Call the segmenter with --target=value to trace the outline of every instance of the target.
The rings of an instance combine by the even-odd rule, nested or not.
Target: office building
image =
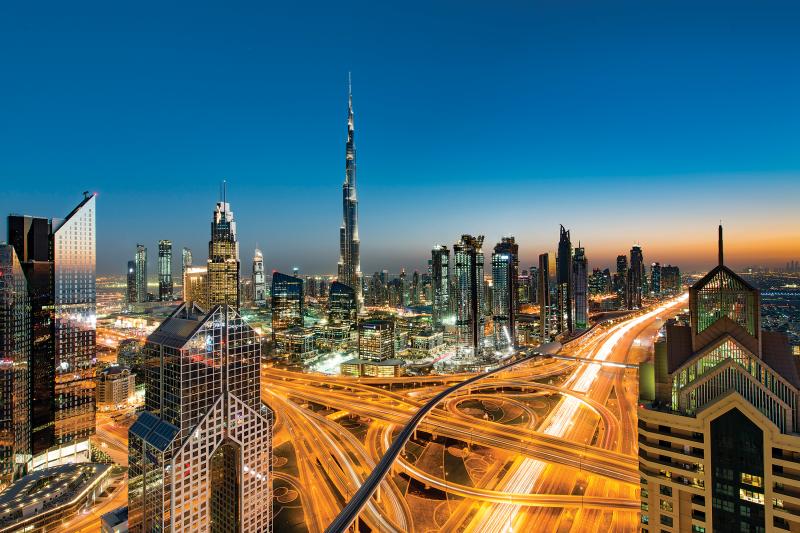
[[[430,264],[430,271],[432,287],[432,322],[435,329],[440,330],[444,328],[444,323],[452,313],[451,295],[450,266],[450,254],[448,248],[443,245],[433,246]]]
[[[689,322],[667,321],[665,339],[656,344],[654,362],[640,365],[640,407],[638,411],[639,468],[641,477],[642,531],[718,531],[800,531],[800,437],[797,432],[800,422],[800,374],[785,333],[760,329],[760,299],[759,292],[723,263],[722,230],[719,226],[719,264],[689,289]]]
[[[184,271],[183,290],[183,297],[185,302],[192,302],[204,309],[209,309],[208,290],[208,275],[207,266],[187,266]]]
[[[126,303],[131,304],[137,303],[138,299],[137,295],[136,276],[136,262],[133,260],[127,262],[127,273],[126,296]]]
[[[641,246],[635,245],[631,248],[630,255],[630,265],[627,272],[626,287],[626,309],[640,309],[642,306],[642,299],[646,281],[644,261]]]
[[[682,281],[680,271],[677,266],[666,265],[661,268],[661,290],[663,293],[676,294],[682,290]]]
[[[483,354],[483,344],[485,320],[484,309],[484,257],[482,249],[483,236],[474,237],[466,234],[453,247],[453,258],[454,296],[457,340],[459,347],[464,354],[477,357]]]
[[[557,325],[559,333],[573,332],[573,322],[574,310],[572,264],[573,251],[570,238],[570,232],[560,225],[560,237],[558,247],[558,253],[556,259],[556,268],[557,298],[556,305],[558,316],[557,321]]]
[[[594,268],[589,278],[589,295],[603,295],[611,293],[613,289],[612,280],[612,276],[609,269],[600,270],[599,268]]]
[[[84,199],[63,219],[50,219],[11,214],[8,219],[9,242],[14,248],[26,277],[31,304],[31,409],[30,413],[32,468],[38,469],[63,463],[89,460],[89,438],[95,430],[96,292],[95,276],[96,250],[95,194],[84,193]]]
[[[145,246],[138,243],[135,256],[135,270],[136,292],[136,302],[141,303],[148,301],[147,270],[147,250]]]
[[[264,270],[264,264],[262,251],[256,247],[254,255],[252,270],[253,302],[255,306],[262,307],[266,306],[267,291],[266,280]]]
[[[518,310],[519,294],[518,282],[519,278],[519,247],[513,236],[502,238],[500,243],[495,246],[492,256],[492,314],[494,329],[494,340],[496,349],[514,348],[516,344],[516,318]]]
[[[159,301],[169,301],[173,300],[172,258],[172,242],[168,240],[160,240],[158,246],[158,258],[159,280]]]
[[[589,310],[588,264],[584,248],[580,246],[575,247],[572,265],[573,277],[573,309],[574,307],[573,324],[574,330],[579,331],[588,328],[589,322],[588,318]]]
[[[234,215],[226,197],[226,186],[223,182],[222,200],[216,204],[211,225],[211,239],[209,243],[209,251],[207,263],[208,275],[208,306],[221,305],[227,305],[238,308],[241,300],[239,291],[240,287],[239,278],[240,271],[239,250]]]
[[[395,354],[394,323],[388,320],[370,320],[362,321],[358,326],[358,350],[359,358],[372,361],[383,361],[393,359]]]
[[[98,373],[98,377],[96,399],[99,409],[113,409],[125,405],[128,401],[135,393],[135,375],[129,368],[122,366],[111,366]]]
[[[617,295],[617,299],[621,308],[625,308],[628,300],[627,288],[628,276],[628,260],[626,255],[618,255],[616,262],[616,272],[613,279],[614,290]]]
[[[304,326],[303,316],[304,300],[303,279],[276,272],[272,276],[271,298],[272,316],[272,327],[273,341],[276,333],[291,328]]]
[[[659,262],[655,262],[651,264],[650,275],[650,293],[654,295],[660,295],[662,291],[661,284],[662,272],[662,268]]]
[[[0,247],[0,490],[26,473],[30,466],[32,457],[30,443],[31,432],[30,421],[30,399],[31,311],[26,278],[13,246],[2,243]]]
[[[207,313],[189,303],[182,303],[146,340],[145,408],[129,431],[129,469],[128,508],[129,530],[135,533],[158,531],[215,531],[251,533],[271,532],[271,412],[260,400],[260,342],[257,334],[241,317],[233,306],[216,305]]]
[[[354,117],[352,101],[352,92],[349,85],[348,106],[347,137],[346,146],[345,177],[342,190],[343,208],[343,220],[340,230],[340,256],[338,264],[338,281],[353,288],[360,308],[363,302],[362,287],[362,275],[360,267],[360,243],[358,229],[358,201],[356,189],[356,152],[354,140]]]
[[[185,282],[186,271],[189,267],[193,266],[193,260],[192,253],[191,249],[185,247],[182,248],[181,263],[182,267],[181,272],[181,283]],[[182,298],[185,300],[185,296]]]
[[[539,255],[537,298],[539,305],[539,329],[540,339],[543,343],[554,339],[557,333],[557,312],[553,303],[552,292],[553,279],[551,274],[555,269],[555,262],[551,253],[544,253]]]
[[[539,303],[538,298],[539,269],[535,266],[531,266],[529,270],[529,281],[530,285],[529,289],[530,301],[531,304],[535,304]]]
[[[356,323],[358,306],[356,294],[353,288],[337,281],[330,284],[328,303],[329,310],[328,315],[329,323],[333,325],[346,325],[351,326]]]

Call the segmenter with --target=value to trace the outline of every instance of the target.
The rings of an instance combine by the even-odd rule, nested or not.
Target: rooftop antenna
[[[718,227],[718,255],[719,265],[723,265],[723,231],[722,222],[720,219],[720,223]]]

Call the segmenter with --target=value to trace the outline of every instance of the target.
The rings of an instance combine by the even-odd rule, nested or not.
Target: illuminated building
[[[187,266],[184,271],[183,290],[184,302],[193,302],[204,309],[209,308],[208,295],[208,277],[207,266]]]
[[[643,290],[646,284],[645,269],[642,251],[640,246],[635,245],[631,248],[630,255],[630,265],[627,272],[626,287],[626,309],[638,309],[642,307],[642,302]]]
[[[584,249],[579,242],[579,246],[575,248],[574,252],[572,269],[573,273],[574,316],[573,325],[575,330],[583,330],[587,328],[589,324],[588,315],[588,264]]]
[[[492,256],[492,311],[495,347],[499,349],[509,347],[513,348],[516,344],[516,317],[518,309],[519,293],[518,285],[519,273],[519,247],[513,236],[502,238],[500,243],[495,246]]]
[[[96,248],[95,194],[84,193],[84,199],[63,219],[50,219],[11,214],[8,219],[9,243],[13,245],[26,276],[31,304],[31,452],[33,456],[32,469],[38,469],[62,463],[89,460],[89,438],[95,430],[96,292],[95,278]]]
[[[532,266],[529,270],[529,293],[530,303],[534,304],[538,303],[538,291],[539,275],[539,271],[538,267]]]
[[[412,275],[412,280],[410,290],[410,305],[419,305],[420,301],[420,278],[419,273],[416,269]]]
[[[135,394],[135,375],[128,368],[121,366],[110,366],[98,374],[97,391],[96,389],[98,407],[102,407],[113,408],[127,403],[130,397]]]
[[[208,271],[208,305],[228,305],[238,308],[240,304],[239,283],[240,264],[239,259],[239,251],[236,233],[236,224],[230,205],[226,200],[226,191],[225,184],[223,184],[223,198],[216,205],[213,215],[207,267]]]
[[[573,332],[573,319],[574,311],[573,288],[572,261],[573,251],[570,238],[570,232],[560,225],[560,237],[558,247],[558,253],[556,259],[556,273],[557,293],[556,307],[558,315],[557,320],[558,333]]]
[[[302,279],[277,272],[274,272],[272,278],[271,300],[272,316],[272,332],[274,341],[276,333],[294,327],[303,327],[304,323],[303,318],[304,296]]]
[[[0,490],[26,473],[30,465],[31,458],[30,393],[31,317],[27,283],[22,267],[12,245],[0,244]]]
[[[482,250],[483,236],[474,237],[466,234],[453,247],[454,267],[453,271],[457,342],[462,349],[476,357],[482,355],[485,319],[484,310],[484,289],[483,284],[484,256]]]
[[[680,271],[677,266],[667,265],[661,267],[661,290],[665,293],[678,294],[682,289],[682,283]]]
[[[599,268],[594,268],[589,278],[588,282],[589,290],[589,294],[594,295],[601,295],[610,293],[612,290],[612,277],[609,269],[600,270]]]
[[[618,255],[616,262],[616,272],[613,279],[613,287],[621,307],[624,308],[627,304],[627,288],[628,266],[628,260],[626,255]]]
[[[650,292],[655,295],[661,294],[662,290],[661,284],[662,270],[660,263],[655,262],[651,264],[650,287]]]
[[[369,320],[360,322],[358,326],[358,350],[359,358],[374,361],[381,361],[393,359],[395,354],[394,333],[394,323],[387,320]]]
[[[303,363],[317,355],[315,344],[315,336],[314,332],[301,327],[293,327],[288,329],[282,330],[274,333],[276,352],[286,357],[289,363]]]
[[[147,250],[145,246],[138,243],[135,256],[135,270],[136,292],[136,302],[141,303],[148,301],[147,272]]]
[[[410,347],[409,354],[414,357],[425,358],[432,356],[434,351],[438,348],[443,345],[444,341],[442,332],[428,330],[409,335]]]
[[[354,141],[354,117],[352,101],[352,92],[349,85],[348,110],[345,175],[342,191],[343,197],[343,220],[340,230],[340,256],[338,264],[338,281],[353,288],[360,308],[363,302],[362,287],[362,275],[360,267],[360,243],[358,229],[358,202],[356,188],[356,151]]]
[[[263,255],[260,249],[256,248],[254,255],[252,270],[253,302],[256,306],[262,307],[266,305],[267,291],[264,270]]]
[[[172,262],[172,242],[168,240],[160,240],[158,246],[159,292],[159,301],[171,301],[173,297]]]
[[[553,303],[552,292],[553,281],[551,276],[555,268],[555,262],[551,253],[544,253],[539,255],[537,298],[540,310],[539,325],[539,332],[541,341],[544,342],[554,339],[558,332],[557,327],[557,315],[556,304]]]
[[[231,531],[246,533],[271,532],[271,412],[260,400],[260,343],[257,333],[243,320],[234,307],[217,305],[207,314],[191,304],[183,303],[148,337],[145,347],[147,365],[145,372],[146,391],[145,408],[129,431],[129,531],[137,533],[156,531]]]
[[[357,318],[357,303],[355,291],[349,286],[337,281],[330,284],[328,303],[328,311],[329,323],[335,325],[345,324],[346,325],[351,325],[355,323]]]
[[[798,531],[800,523],[800,437],[797,432],[800,422],[800,374],[785,333],[760,329],[760,292],[723,264],[722,230],[719,226],[719,264],[689,289],[689,324],[667,321],[665,340],[656,343],[654,362],[640,365],[639,466],[641,477],[642,531]]]
[[[182,259],[181,266],[182,264],[181,277],[181,282],[184,283],[185,281],[186,271],[189,267],[193,266],[193,260],[192,253],[191,249],[184,247],[182,250]],[[185,295],[183,299],[185,300]]]
[[[450,256],[448,248],[443,245],[438,245],[433,247],[430,265],[430,271],[432,283],[432,321],[434,328],[441,330],[444,328],[444,322],[451,313],[452,308],[450,288],[451,284],[450,279]]]
[[[129,305],[137,302],[136,273],[136,262],[132,260],[127,262],[127,274],[126,297],[126,301]]]

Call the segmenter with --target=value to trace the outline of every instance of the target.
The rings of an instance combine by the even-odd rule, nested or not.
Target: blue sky
[[[337,259],[344,157],[347,71],[353,71],[363,271],[423,268],[433,243],[453,244],[461,233],[485,234],[490,244],[506,233],[517,235],[524,265],[531,264],[538,253],[555,248],[561,222],[582,242],[593,266],[606,266],[638,240],[646,258],[700,269],[714,260],[715,227],[720,217],[726,222],[728,256],[740,264],[800,260],[800,103],[800,6],[795,2],[673,2],[358,2],[94,3],[6,3],[0,6],[0,178],[4,184],[0,210],[63,217],[88,189],[99,192],[98,268],[101,273],[122,273],[138,241],[155,253],[157,239],[166,238],[205,257],[212,211],[223,177],[238,221],[243,264],[249,263],[256,242],[264,249],[266,268],[284,270],[298,264],[304,272],[334,272]]]

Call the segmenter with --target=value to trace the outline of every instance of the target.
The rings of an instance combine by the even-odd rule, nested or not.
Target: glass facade
[[[147,248],[140,244],[137,244],[137,248],[135,256],[135,274],[136,296],[136,302],[144,302],[148,301],[147,272]]]
[[[722,267],[718,269],[702,286],[692,288],[697,293],[695,314],[696,320],[696,332],[700,333],[710,326],[722,317],[727,317],[743,328],[752,336],[757,336],[758,318],[758,305],[756,291]]]
[[[173,299],[172,259],[172,242],[168,240],[160,240],[158,247],[158,262],[159,284],[159,300],[164,301],[169,301]]]
[[[376,361],[382,361],[394,358],[394,324],[389,321],[367,321],[359,324],[358,354],[360,358]]]
[[[229,203],[223,201],[217,203],[212,219],[207,269],[208,277],[208,305],[228,305],[238,308],[240,304],[239,283],[240,264],[239,259],[239,250],[236,233],[236,223]]]
[[[358,201],[356,189],[356,150],[354,140],[354,117],[352,95],[350,92],[348,100],[348,110],[345,173],[345,177],[342,189],[342,199],[343,219],[340,228],[340,256],[338,264],[338,281],[354,289],[359,307],[362,305],[363,299],[362,274],[360,268],[360,242],[358,228]]]
[[[342,324],[351,325],[355,323],[357,316],[357,303],[355,291],[350,287],[342,283],[334,282],[330,285],[328,302],[329,308],[329,322],[332,324]]]
[[[499,349],[516,346],[516,318],[519,302],[519,261],[518,256],[519,248],[515,241],[514,237],[503,237],[500,243],[495,246],[492,256],[492,311],[495,347]]]
[[[556,259],[556,272],[557,294],[556,306],[557,310],[557,324],[558,332],[572,332],[574,327],[572,321],[574,313],[573,279],[572,272],[573,249],[571,243],[569,231],[565,229],[562,224],[560,228],[560,238],[558,248],[558,253]]]
[[[257,306],[266,306],[267,290],[264,269],[263,255],[260,249],[256,248],[254,255],[252,271],[253,297],[253,303]]]
[[[275,272],[272,278],[271,303],[272,307],[272,327],[273,341],[276,333],[295,327],[303,327],[304,323],[303,318],[304,296],[303,279]]]
[[[482,250],[483,236],[474,237],[470,235],[463,235],[459,243],[455,244],[453,248],[454,258],[454,288],[456,323],[457,340],[461,348],[475,356],[481,355],[483,351],[483,344],[485,320],[484,311],[484,291],[483,284],[484,256]]]

